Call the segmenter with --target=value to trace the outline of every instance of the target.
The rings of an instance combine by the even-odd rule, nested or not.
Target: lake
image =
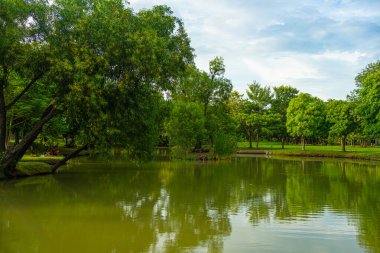
[[[312,161],[271,159],[263,157],[237,158],[230,161],[210,162],[154,162],[147,164],[137,164],[122,162],[100,162],[85,160],[72,161],[60,175],[29,178],[21,180],[0,182],[0,253],[7,253],[77,253],[161,252],[380,252],[380,178],[379,163],[359,162],[340,160],[328,160]]]

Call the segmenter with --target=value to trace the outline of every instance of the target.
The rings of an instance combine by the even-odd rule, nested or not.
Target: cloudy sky
[[[380,60],[380,0],[305,0],[301,1],[289,0],[147,0],[130,0],[131,6],[136,10],[164,4],[170,6],[176,15],[184,21],[186,29],[191,39],[196,56],[196,63],[199,68],[207,71],[209,61],[216,56],[221,56],[225,59],[226,71],[226,77],[232,81],[236,90],[244,93],[248,84],[256,80],[264,85],[277,86],[283,84],[294,86],[303,92],[308,92],[325,100],[329,98],[344,99],[348,93],[355,88],[354,78],[368,63]]]

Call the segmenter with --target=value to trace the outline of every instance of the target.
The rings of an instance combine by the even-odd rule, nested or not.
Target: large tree
[[[180,148],[183,150],[187,151],[191,148],[195,147],[204,137],[206,131],[204,126],[205,120],[203,113],[203,109],[201,104],[194,102],[190,102],[174,101],[173,108],[170,116],[167,122],[167,129],[171,139],[170,140],[171,144]]]
[[[354,113],[352,106],[348,101],[338,100],[329,100],[326,104],[326,119],[330,126],[329,133],[330,136],[340,138],[342,150],[344,153],[346,150],[346,142],[347,136],[356,128]]]
[[[305,144],[306,138],[317,137],[321,134],[321,130],[325,128],[325,106],[322,100],[309,94],[305,93],[301,93],[290,101],[289,106],[287,110],[287,124],[286,124],[288,132],[291,136],[301,138],[302,150],[305,150]]]
[[[187,35],[180,20],[173,16],[171,10],[165,6],[158,6],[150,10],[135,12],[120,0],[101,1],[89,0],[78,1],[74,0],[57,0],[49,4],[45,1],[18,0],[12,1],[2,0],[0,8],[1,33],[0,48],[0,151],[3,151],[1,168],[9,178],[20,175],[15,168],[17,163],[51,119],[59,114],[66,112],[68,123],[75,127],[83,145],[78,152],[89,145],[108,144],[115,140],[115,133],[127,148],[134,153],[152,144],[144,145],[140,143],[153,142],[152,122],[160,118],[153,113],[160,95],[164,90],[172,88],[176,80],[187,64],[192,63],[193,56]],[[37,85],[42,85],[46,91],[47,105],[40,118],[19,144],[5,151],[7,112]],[[21,92],[11,97],[6,97],[6,91],[13,86],[22,87]]]
[[[291,100],[292,99],[297,96],[298,92],[299,93],[298,89],[294,88],[290,86],[280,85],[282,86],[275,87],[273,88],[274,92],[274,98],[272,104],[272,110],[280,115],[280,120],[276,126],[277,131],[276,131],[281,139],[282,145],[282,149],[284,149],[285,139],[289,138],[288,137],[286,126],[287,119],[286,116],[287,109]]]
[[[380,132],[380,66],[380,61],[367,65],[365,69],[357,75],[356,80],[357,89],[355,92],[357,97],[358,111],[363,121],[363,125],[364,135],[368,136],[373,138],[379,136]]]
[[[250,148],[252,148],[252,135],[254,135],[256,139],[256,149],[258,149],[260,137],[265,134],[272,134],[273,126],[279,121],[280,115],[275,112],[271,110],[271,107],[273,99],[273,94],[270,87],[266,86],[262,87],[258,82],[254,82],[248,85],[247,95],[249,99],[245,103],[245,110],[242,112],[245,114],[242,118],[243,120],[243,124],[247,130],[248,135],[250,144]]]
[[[209,64],[209,73],[207,73],[198,69],[193,65],[188,65],[185,74],[180,80],[175,90],[172,94],[172,99],[176,101],[180,101],[194,103],[198,103],[202,105],[203,113],[205,120],[205,127],[207,132],[206,136],[211,143],[214,136],[215,135],[222,131],[226,133],[233,131],[232,121],[229,117],[228,113],[227,102],[232,91],[232,84],[230,80],[224,77],[225,69],[223,58],[219,57],[215,57]],[[200,148],[201,142],[197,143],[197,148]]]

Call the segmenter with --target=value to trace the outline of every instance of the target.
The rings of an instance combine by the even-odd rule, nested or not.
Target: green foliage
[[[263,111],[267,109],[270,105],[272,101],[273,97],[273,95],[269,86],[262,87],[258,82],[254,81],[253,83],[248,85],[247,95],[251,103],[253,110],[258,111]]]
[[[203,112],[205,119],[205,128],[207,132],[208,139],[212,142],[212,138],[217,131],[224,130],[233,131],[234,127],[228,112],[227,102],[232,91],[232,82],[224,77],[225,69],[223,58],[217,57],[210,61],[209,68],[210,72],[208,73],[199,70],[194,66],[190,65],[187,67],[185,75],[180,80],[172,95],[173,99],[176,101],[180,101],[194,103],[192,102],[199,103],[202,107]]]
[[[371,137],[377,137],[380,133],[380,99],[379,101],[380,93],[380,61],[369,64],[356,78],[356,84],[358,89],[355,91],[358,99],[358,105],[357,109],[358,113],[363,121],[362,123],[364,134]]]
[[[132,156],[147,157],[152,151],[159,135],[158,127],[162,120],[158,114],[161,104],[160,92],[173,87],[173,81],[180,76],[186,64],[192,61],[192,51],[188,44],[188,40],[181,21],[174,17],[170,9],[164,6],[158,6],[150,10],[144,10],[136,14],[119,4],[108,6],[102,3],[99,8],[95,8],[89,17],[85,18],[78,28],[78,38],[80,49],[76,58],[75,69],[77,73],[73,75],[74,83],[70,87],[70,92],[77,95],[65,97],[70,114],[70,123],[79,127],[81,138],[86,141],[96,140],[97,146],[107,150],[114,145],[125,147]],[[91,31],[98,31],[93,36]],[[88,37],[92,38],[89,42]]]
[[[201,105],[196,103],[174,102],[173,108],[170,116],[167,123],[167,130],[170,136],[170,144],[174,146],[178,146],[187,149],[194,147],[198,142],[202,141],[205,135],[205,131],[204,124],[205,121]]]
[[[17,162],[41,133],[39,138],[53,145],[62,134],[75,135],[77,145],[88,144],[99,152],[108,152],[114,148],[125,148],[132,157],[149,158],[155,146],[163,120],[158,113],[162,110],[162,93],[174,90],[179,78],[183,76],[186,66],[193,63],[193,50],[183,24],[166,5],[135,12],[128,4],[121,0],[98,1],[94,0],[59,0],[53,1],[37,0],[29,1],[17,0],[13,1],[1,0],[0,5],[0,113],[0,150],[5,151],[7,137],[12,132],[16,138],[16,144],[8,153],[7,159],[0,165],[9,176],[16,175],[12,171]],[[17,145],[19,138],[24,139]]]
[[[326,117],[325,110],[325,106],[322,100],[316,97],[312,97],[310,94],[302,93],[290,101],[289,106],[287,110],[287,122],[286,126],[289,134],[294,137],[299,137],[304,140],[304,138],[319,137],[317,136],[322,135],[324,130],[326,126],[325,117]]]
[[[273,88],[274,92],[274,98],[272,104],[271,110],[272,110],[279,115],[281,120],[279,120],[275,127],[275,131],[276,135],[280,137],[284,142],[284,138],[287,137],[287,133],[286,124],[287,120],[286,115],[287,109],[289,106],[290,101],[295,97],[296,97],[299,92],[297,89],[290,86],[280,85],[282,86],[275,87]]]
[[[215,57],[214,59],[210,61],[209,65],[209,69],[210,75],[211,80],[213,80],[218,77],[220,77],[224,75],[225,71],[224,59],[221,57]]]
[[[225,155],[232,154],[234,151],[236,147],[237,141],[236,143],[236,138],[234,135],[226,133],[221,132],[214,135],[216,136],[213,137],[214,145],[214,153],[218,155]]]
[[[354,119],[352,104],[346,101],[340,100],[329,100],[326,104],[326,117],[327,121],[330,125],[330,129],[329,132],[330,136],[337,137],[345,137],[352,132],[355,128],[355,117]]]
[[[262,87],[258,82],[254,82],[248,86],[247,95],[249,100],[240,100],[240,109],[237,118],[245,132],[250,143],[250,147],[252,148],[252,140],[255,136],[256,140],[256,147],[257,149],[260,137],[267,136],[271,135],[276,124],[280,119],[280,115],[275,112],[271,110],[271,104],[273,100],[273,95],[269,86]]]
[[[131,157],[149,158],[163,129],[164,122],[167,118],[167,130],[172,136],[172,144],[187,148],[207,142],[228,150],[220,140],[229,138],[225,133],[233,135],[238,125],[244,131],[250,142],[268,137],[287,137],[286,129],[292,137],[326,139],[328,123],[330,127],[330,137],[375,138],[380,134],[380,62],[369,64],[356,78],[357,89],[350,98],[350,104],[343,101],[327,103],[327,115],[322,101],[307,94],[298,95],[298,90],[289,86],[275,87],[273,93],[269,86],[262,86],[256,82],[249,85],[247,92],[248,99],[243,99],[241,95],[232,93],[232,83],[224,76],[226,69],[223,57],[216,57],[210,61],[208,73],[196,68],[193,61],[193,51],[182,21],[173,15],[172,10],[166,6],[158,6],[136,12],[122,0],[57,0],[52,2],[41,0],[0,0],[0,149],[5,151],[5,140],[12,134],[19,139],[26,136],[41,119],[41,114],[49,105],[53,105],[59,115],[44,126],[40,137],[52,145],[64,134],[70,133],[79,144],[93,143],[98,152],[108,152],[114,148],[124,148]],[[169,94],[169,101],[165,101],[162,94]]]

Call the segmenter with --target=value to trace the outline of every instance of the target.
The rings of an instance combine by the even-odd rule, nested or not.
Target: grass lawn
[[[313,151],[341,151],[341,146],[333,145],[329,145],[325,146],[321,145],[306,145],[306,150]],[[380,152],[380,147],[368,147],[364,148],[359,146],[351,146],[347,145],[346,147],[346,151],[349,152]],[[259,149],[270,150],[281,150],[281,143],[279,142],[274,142],[262,141],[264,142],[259,142]],[[301,150],[301,145],[300,145],[288,144],[290,145],[285,145],[285,150]],[[249,148],[249,143],[247,142],[239,142],[238,144],[238,148],[242,149]],[[255,148],[256,143],[253,143],[253,148]]]
[[[358,159],[373,160],[380,160],[380,147],[368,147],[352,146],[346,145],[346,152],[342,152],[340,146],[326,145],[328,146],[318,145],[307,145],[305,151],[301,151],[301,145],[285,145],[285,149],[281,149],[281,142],[266,142],[264,141],[259,143],[259,149],[271,151],[272,155],[294,156],[315,157],[321,157],[344,158]],[[247,142],[238,142],[238,149],[249,149],[249,143]]]
[[[60,155],[58,156],[46,156],[40,155],[42,156],[28,155],[24,155],[22,158],[22,162],[23,160],[26,161],[24,160],[31,161],[39,161],[44,160],[42,161],[54,160],[52,161],[56,160],[59,160],[65,157]]]

